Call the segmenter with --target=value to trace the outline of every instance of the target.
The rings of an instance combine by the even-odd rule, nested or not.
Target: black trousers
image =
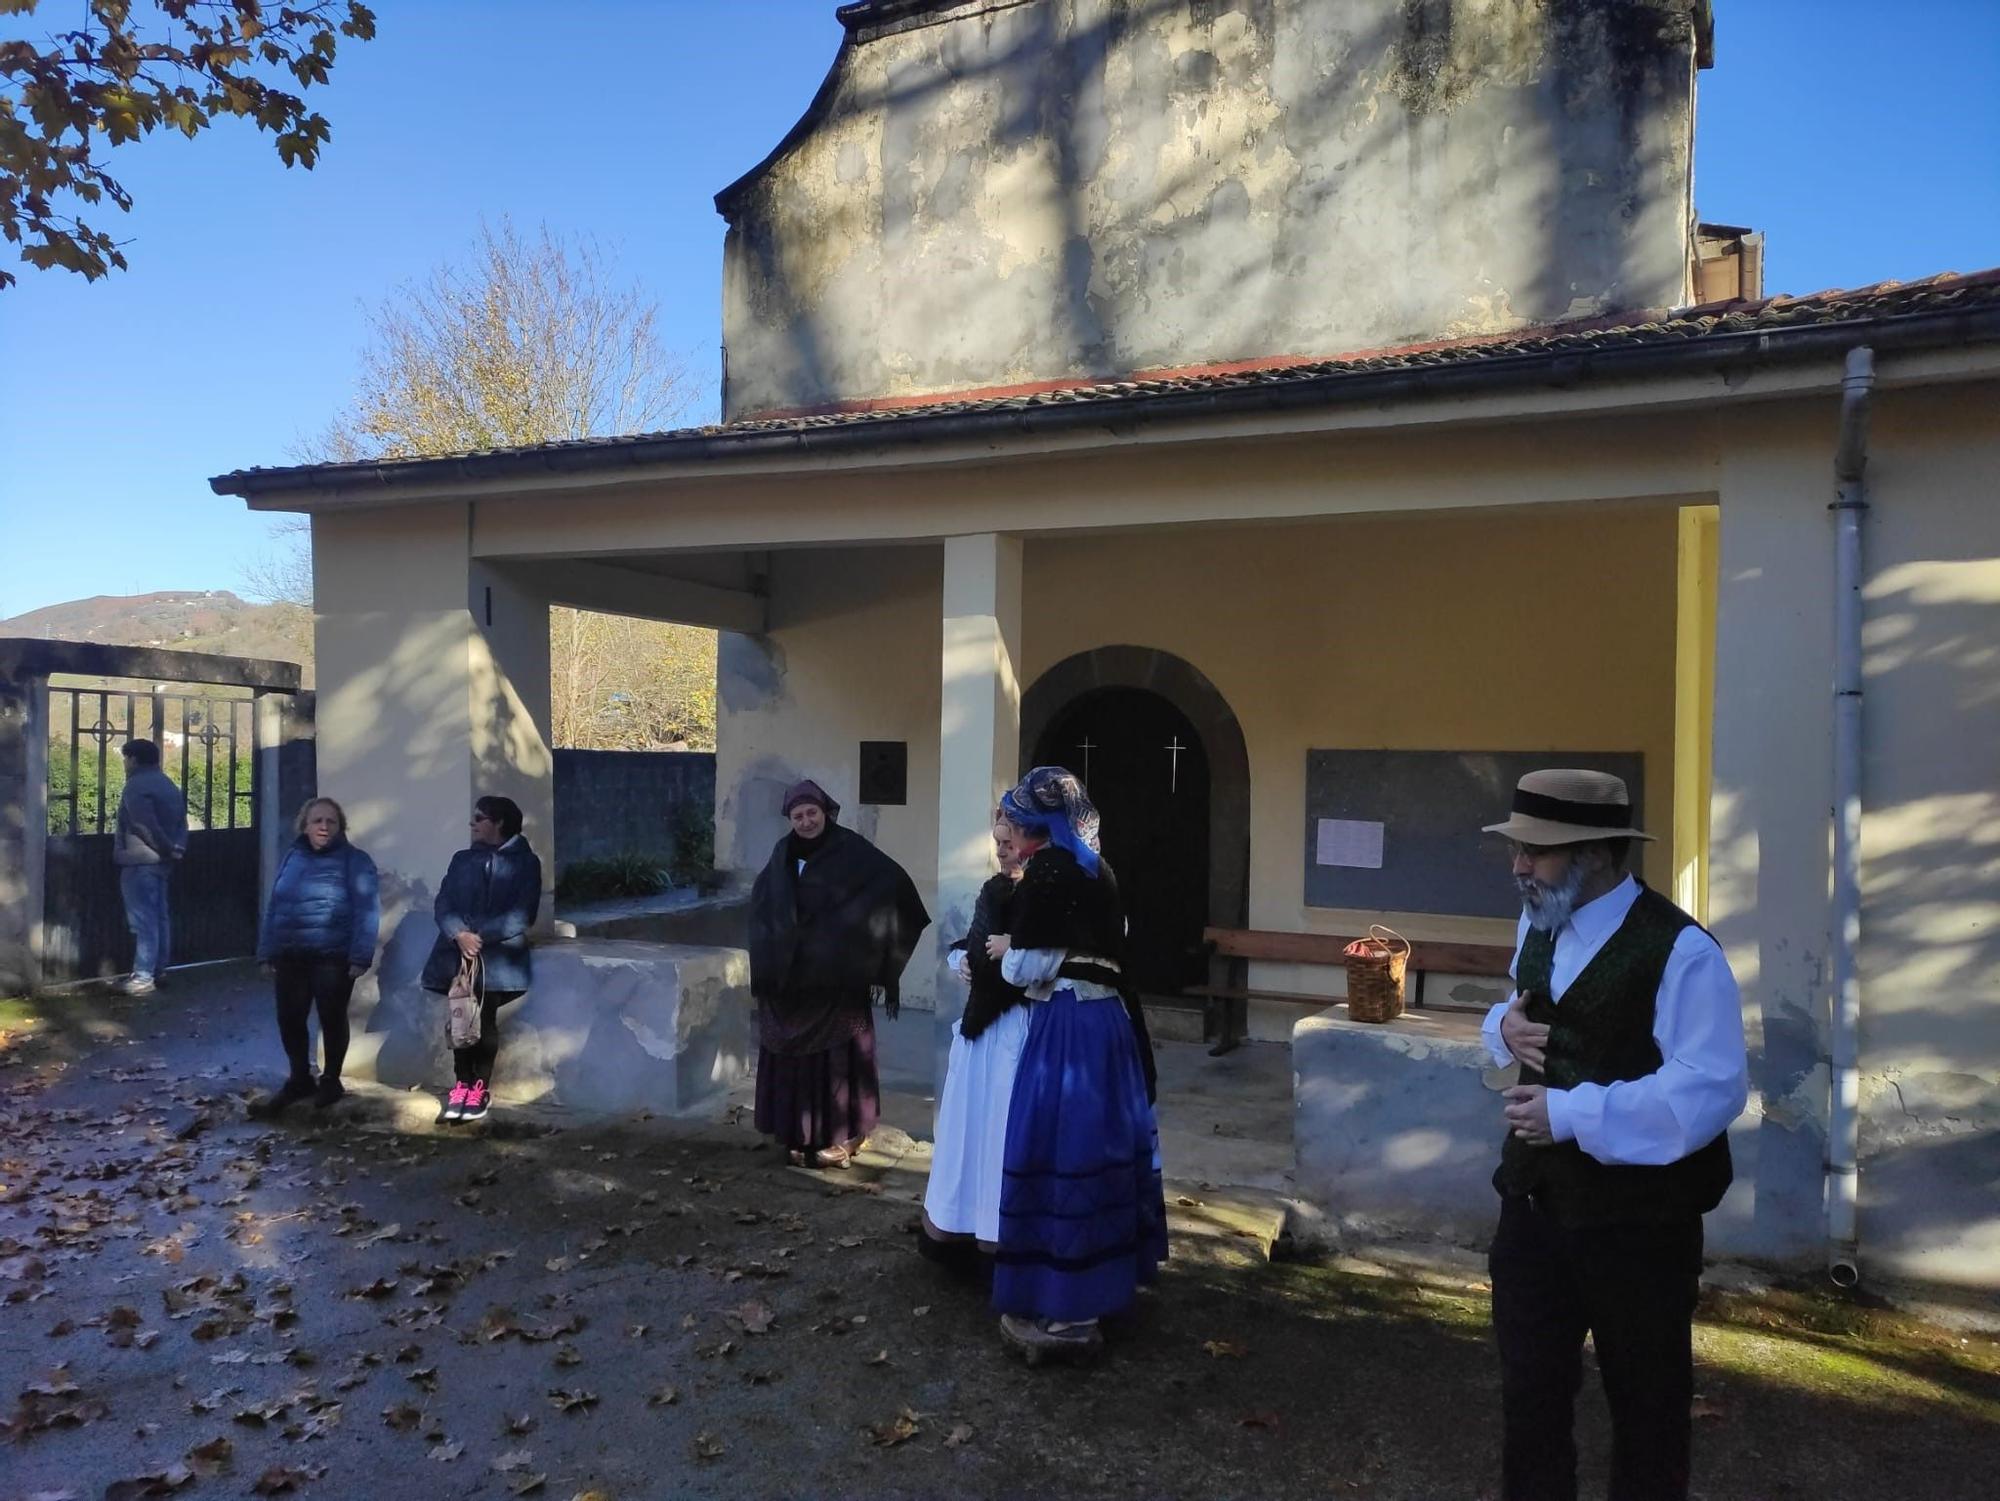
[[[525,992],[481,990],[481,1027],[479,1040],[470,1047],[453,1050],[455,1081],[469,1085],[483,1080],[491,1085],[499,1043],[497,1016],[500,1007],[518,998]]]
[[[1507,1501],[1574,1501],[1577,1495],[1574,1401],[1581,1386],[1583,1337],[1591,1335],[1612,1418],[1613,1452],[1608,1501],[1680,1501],[1688,1495],[1692,1383],[1691,1327],[1703,1254],[1700,1216],[1659,1224],[1565,1229],[1525,1197],[1505,1197],[1489,1257],[1495,1331],[1502,1367],[1504,1429],[1503,1494]]]
[[[308,1018],[317,1009],[324,1055],[323,1078],[338,1080],[350,1040],[348,1010],[354,982],[345,956],[281,955],[274,962],[276,1008],[280,1036],[290,1064],[291,1079],[309,1083],[312,1073]]]

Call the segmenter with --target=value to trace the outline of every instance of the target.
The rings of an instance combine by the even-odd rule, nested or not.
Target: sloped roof
[[[879,444],[1079,422],[1204,415],[1275,405],[1333,404],[1344,400],[1433,395],[1504,383],[1564,384],[1724,359],[1757,363],[1809,356],[1866,342],[1928,347],[1965,342],[2000,342],[2000,268],[1969,274],[1946,273],[1921,280],[1582,320],[1530,329],[1346,353],[1332,358],[1280,357],[1111,378],[1058,380],[946,394],[875,399],[682,429],[406,459],[238,470],[210,480],[214,492],[247,497],[290,490],[380,486],[535,471],[566,471],[656,462],[703,462],[785,447],[850,440]]]

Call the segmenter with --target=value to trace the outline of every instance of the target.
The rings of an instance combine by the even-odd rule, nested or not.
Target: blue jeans
[[[168,899],[169,865],[163,864],[127,866],[120,868],[120,888],[128,924],[136,942],[132,972],[135,977],[155,978],[168,967],[170,960],[170,917]]]

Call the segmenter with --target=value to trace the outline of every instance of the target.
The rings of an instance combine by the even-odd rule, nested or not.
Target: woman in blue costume
[[[1078,778],[1061,768],[1039,767],[1003,800],[1003,814],[1024,836],[1028,858],[1007,914],[1007,931],[987,940],[1007,983],[1024,988],[1031,1004],[1029,1027],[1009,1104],[993,1295],[1005,1339],[1029,1355],[1088,1352],[1102,1344],[1097,1321],[1131,1306],[1139,1284],[1152,1281],[1167,1252],[1158,1138],[1150,1092],[1150,1050],[1123,991],[1125,924],[1114,875],[1098,850],[1098,816]]]

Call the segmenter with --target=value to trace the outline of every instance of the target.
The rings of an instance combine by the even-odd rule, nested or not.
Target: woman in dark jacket
[[[488,796],[476,801],[470,823],[472,845],[454,855],[433,906],[440,933],[421,975],[423,988],[442,995],[449,991],[463,961],[477,958],[481,1006],[479,1039],[471,1046],[454,1050],[455,1083],[441,1117],[448,1122],[483,1118],[490,1109],[490,1088],[498,1047],[497,1014],[500,1007],[516,999],[531,986],[532,962],[529,935],[538,913],[542,887],[541,863],[521,833],[523,819],[519,807],[506,797]]]
[[[879,996],[892,1020],[899,1011],[899,979],[929,919],[913,883],[900,866],[865,838],[837,824],[839,805],[814,783],[805,780],[788,791],[783,807],[793,831],[778,842],[753,888],[749,921],[749,948],[760,1043],[755,1102],[755,1125],[787,1147],[794,1162],[844,1168],[879,1118],[879,1088],[871,1004]]]
[[[348,1009],[353,984],[373,963],[379,924],[378,875],[371,857],[347,841],[345,813],[333,799],[315,797],[302,806],[296,821],[297,837],[281,861],[261,922],[257,956],[274,975],[278,1028],[291,1068],[286,1082],[253,1109],[266,1118],[311,1095],[322,1111],[344,1096],[340,1075],[349,1041]],[[308,1017],[316,1008],[325,1060],[317,1084],[312,1074]]]

